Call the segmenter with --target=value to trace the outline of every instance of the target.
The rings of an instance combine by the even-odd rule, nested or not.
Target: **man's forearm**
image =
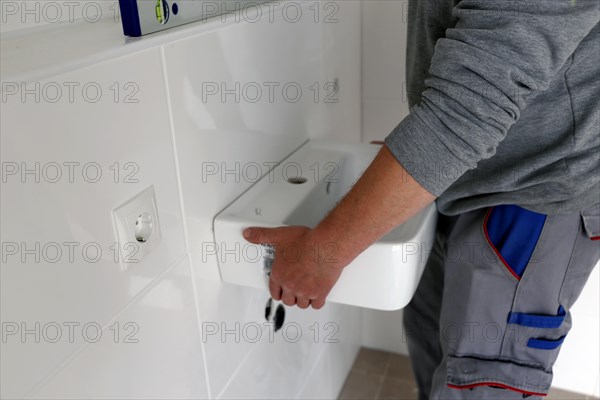
[[[435,200],[434,196],[416,182],[397,161],[387,147],[383,147],[373,162],[349,192],[327,217],[321,221],[311,234],[314,245],[322,249],[333,244],[335,253],[332,257],[328,257],[334,266],[344,267],[348,264],[370,245],[396,227],[409,219]]]

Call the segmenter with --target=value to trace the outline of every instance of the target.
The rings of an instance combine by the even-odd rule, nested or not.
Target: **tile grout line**
[[[223,395],[224,396],[226,391],[227,391],[239,372],[250,357],[256,350],[257,346],[253,346],[246,354],[239,363],[232,374],[227,380],[223,387],[214,399],[221,400]]]
[[[328,348],[324,348],[319,354],[316,358],[315,362],[310,369],[305,380],[302,384],[298,391],[298,393],[295,397],[294,396],[295,400],[302,400],[300,397],[306,388],[308,384],[308,383],[317,367],[318,367],[319,362],[325,357],[324,354],[329,350]]]
[[[150,282],[126,303],[126,305],[119,309],[113,317],[105,323],[100,325],[102,333],[127,312],[132,306],[138,302],[157,286],[165,276],[177,267],[181,262],[185,260],[186,256],[184,255],[174,261],[166,270],[162,272]],[[59,363],[57,364],[55,368],[27,391],[23,398],[31,398],[35,396],[62,371],[73,361],[94,343],[86,342],[80,346]]]
[[[192,292],[194,297],[195,312],[197,321],[198,337],[200,344],[202,362],[204,369],[204,375],[206,386],[206,394],[209,399],[212,399],[207,359],[205,346],[202,337],[202,322],[200,314],[198,290],[196,282],[193,259],[191,255],[189,243],[189,237],[186,220],[180,169],[177,151],[177,145],[175,135],[174,120],[172,106],[165,51],[164,45],[160,45],[160,55],[162,67],[163,79],[168,112],[169,116],[169,124],[172,147],[173,157],[179,194],[180,209],[181,215],[185,246],[188,260],[192,288]]]

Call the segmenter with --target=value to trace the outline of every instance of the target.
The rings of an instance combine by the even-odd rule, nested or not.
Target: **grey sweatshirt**
[[[600,202],[600,37],[598,0],[410,0],[407,61],[407,91],[411,112],[386,139],[386,145],[411,176],[437,198],[439,212],[452,215],[491,205],[515,204],[547,215],[578,211]]]

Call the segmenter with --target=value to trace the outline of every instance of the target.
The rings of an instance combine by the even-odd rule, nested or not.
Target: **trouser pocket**
[[[597,242],[589,239],[581,214],[550,216],[532,212],[516,206],[498,206],[462,215],[452,233],[446,262],[443,304],[440,322],[440,335],[447,357],[447,385],[454,388],[473,388],[479,386],[491,386],[515,390],[527,395],[548,393],[552,378],[552,366],[571,326],[569,310],[581,291],[598,257]],[[459,256],[453,257],[452,247]]]
[[[508,327],[503,343],[501,356],[537,366],[550,372],[571,327],[572,323],[569,311],[581,292],[600,255],[600,243],[591,240],[594,232],[593,225],[599,225],[598,215],[584,218],[583,213],[550,217],[546,221],[544,230],[530,264],[519,282],[511,310],[507,317]]]

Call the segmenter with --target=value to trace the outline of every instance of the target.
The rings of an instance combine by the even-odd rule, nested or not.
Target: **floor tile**
[[[385,377],[380,391],[376,399],[381,400],[414,400],[418,399],[418,392],[414,383],[406,379],[398,379],[387,377]]]
[[[364,371],[353,369],[350,373],[342,390],[339,397],[340,400],[347,400],[351,399],[356,400],[376,399],[382,385],[384,379],[382,375],[375,374]]]
[[[383,375],[385,374],[388,363],[392,353],[385,352],[383,351],[365,348],[361,348],[357,356],[354,364],[353,369],[369,372],[374,374]]]
[[[403,355],[395,354],[391,354],[388,368],[386,372],[386,378],[400,379],[409,381],[414,382],[414,377],[409,357]]]
[[[548,400],[577,400],[590,399],[594,399],[593,397],[589,397],[585,395],[562,390],[558,389],[552,389],[546,398]]]

